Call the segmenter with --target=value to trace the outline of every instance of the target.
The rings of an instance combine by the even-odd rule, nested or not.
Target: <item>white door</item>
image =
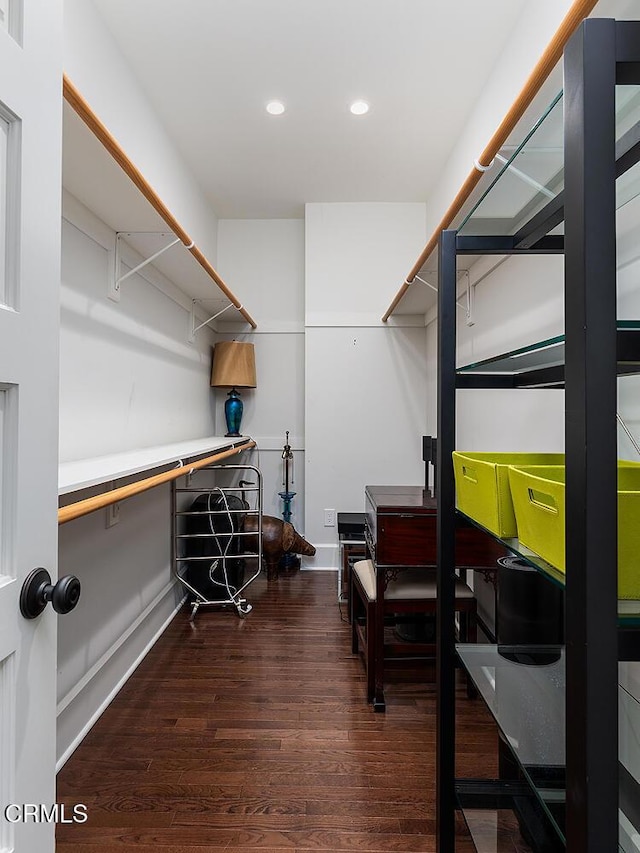
[[[42,819],[55,802],[56,615],[50,606],[32,621],[20,616],[19,601],[23,580],[34,567],[45,567],[55,581],[57,568],[58,329],[58,298],[60,270],[62,0],[0,0],[0,853],[50,853],[54,848],[54,825]],[[24,810],[24,805],[43,807]]]

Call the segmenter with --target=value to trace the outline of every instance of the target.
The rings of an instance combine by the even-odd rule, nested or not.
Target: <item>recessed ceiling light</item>
[[[350,107],[351,113],[355,115],[362,115],[366,114],[369,110],[369,105],[366,101],[359,100],[352,103]]]
[[[266,109],[269,114],[274,115],[282,115],[285,111],[285,106],[282,102],[278,101],[271,101],[266,105]]]

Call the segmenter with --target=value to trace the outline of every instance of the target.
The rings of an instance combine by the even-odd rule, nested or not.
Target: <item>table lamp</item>
[[[237,390],[239,388],[256,388],[256,375],[254,345],[250,343],[235,341],[221,341],[215,344],[214,349],[211,382],[212,387],[230,388],[225,405],[225,415],[227,427],[226,436],[241,436],[240,429],[243,410],[243,403]]]

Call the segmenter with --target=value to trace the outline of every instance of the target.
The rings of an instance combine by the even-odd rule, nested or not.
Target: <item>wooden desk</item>
[[[420,486],[370,486],[365,486],[365,539],[367,554],[373,561],[376,571],[376,597],[378,602],[383,601],[385,588],[389,580],[397,576],[398,572],[407,567],[421,567],[434,570],[437,564],[437,499]],[[462,570],[462,580],[466,579],[466,569],[496,569],[497,559],[506,555],[506,550],[491,537],[472,525],[464,524],[461,518],[456,534],[456,566]],[[380,638],[376,655],[384,657],[384,607],[376,607],[376,637]],[[377,665],[375,690],[378,703],[384,705],[382,679],[383,667]]]
[[[377,568],[384,569],[411,566],[436,566],[436,547],[435,530],[437,501],[418,486],[365,486],[365,540],[369,553]]]
[[[365,486],[365,540],[369,554],[377,568],[385,570],[390,578],[397,568],[412,566],[435,567],[437,563],[437,542],[436,538],[437,500],[420,486]],[[508,553],[500,544],[474,526],[463,524],[461,518],[456,535],[456,565],[460,568],[495,568],[496,560]]]

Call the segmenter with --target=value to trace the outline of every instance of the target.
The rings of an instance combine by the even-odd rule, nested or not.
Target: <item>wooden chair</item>
[[[367,700],[373,703],[374,711],[385,712],[384,687],[385,660],[409,654],[414,658],[435,658],[435,643],[385,643],[384,632],[385,626],[401,615],[412,614],[435,614],[437,603],[437,589],[435,569],[409,568],[398,571],[396,578],[388,582],[380,604],[377,600],[377,586],[376,569],[371,559],[355,563],[351,575],[350,609],[352,632],[352,650],[354,654],[363,653],[367,684]],[[476,601],[473,592],[466,583],[460,581],[456,583],[455,608],[460,618],[460,638],[462,642],[475,642],[477,633],[476,616]]]

